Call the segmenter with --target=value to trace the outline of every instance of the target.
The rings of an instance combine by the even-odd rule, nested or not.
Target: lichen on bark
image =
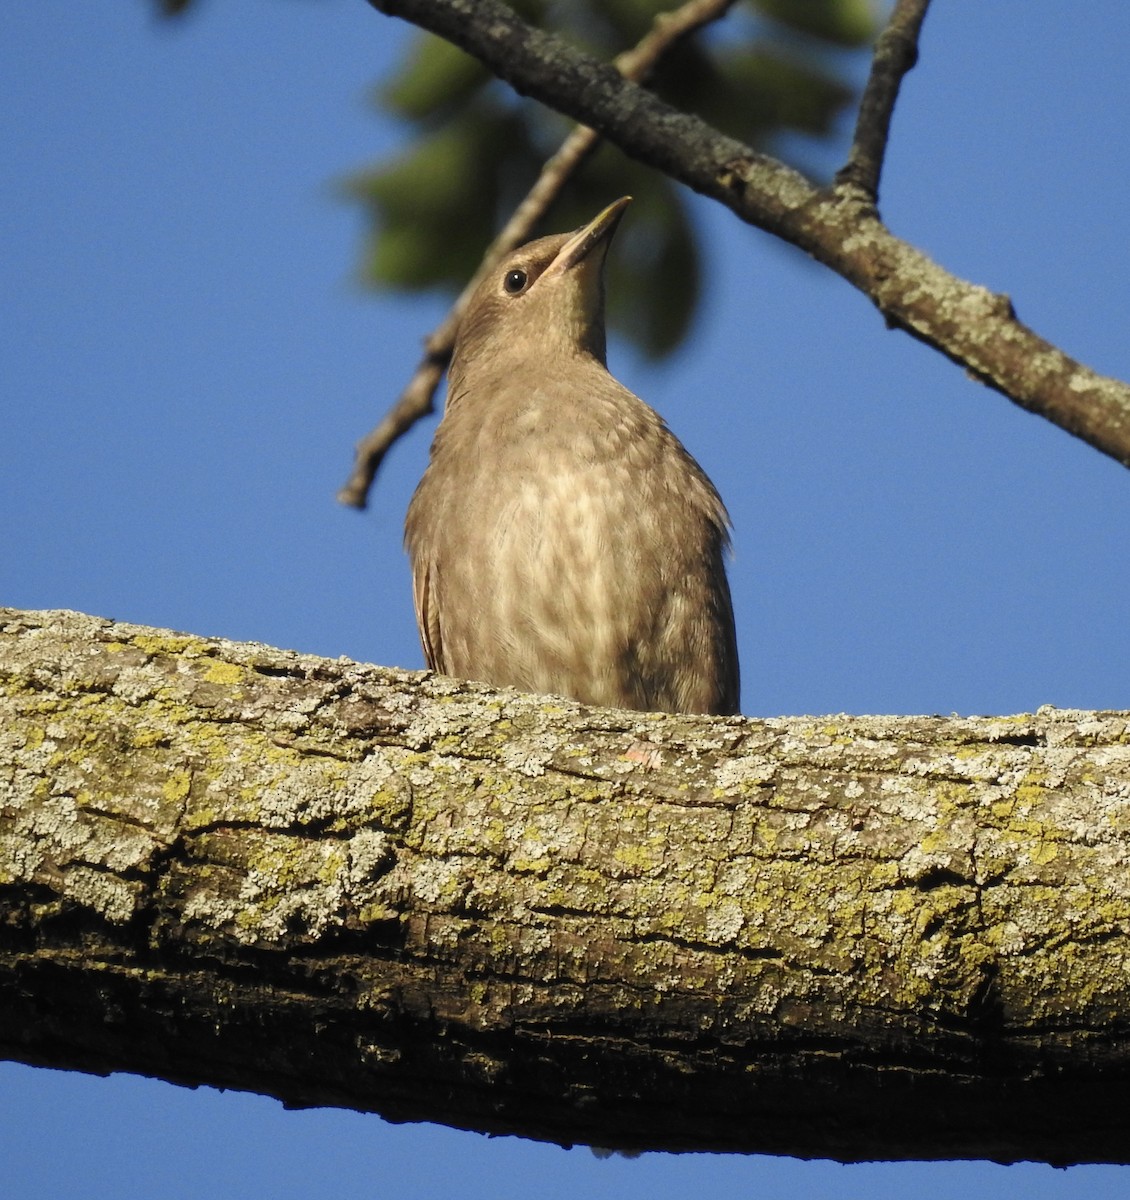
[[[1003,718],[701,718],[602,710],[443,678],[61,614],[2,611],[0,631],[0,1053],[24,1060],[258,1089],[295,1104],[333,1103],[498,1132],[633,1147],[769,1150],[846,1158],[975,1155],[1081,1160],[1128,1157],[1112,1099],[1128,1080],[1130,717],[1055,711]],[[1052,1098],[1071,1100],[1070,1120],[1051,1138],[1041,1117]]]

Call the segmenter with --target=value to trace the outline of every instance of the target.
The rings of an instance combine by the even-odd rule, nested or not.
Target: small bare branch
[[[533,230],[600,141],[598,133],[583,124],[571,131],[555,154],[545,164],[535,184],[485,253],[481,264],[444,319],[425,341],[425,353],[408,385],[378,425],[356,445],[353,471],[337,497],[342,504],[363,509],[380,463],[394,442],[434,408],[434,396],[451,356],[462,313],[480,281],[502,257],[529,239]],[[650,30],[635,47],[619,55],[613,63],[624,79],[642,83],[661,59],[678,41],[726,14],[736,0],[689,0],[677,9],[658,14]]]
[[[893,112],[903,78],[917,63],[919,34],[930,0],[897,0],[888,24],[876,43],[870,75],[862,97],[848,160],[837,176],[838,184],[858,186],[873,203],[877,202],[879,186]]]

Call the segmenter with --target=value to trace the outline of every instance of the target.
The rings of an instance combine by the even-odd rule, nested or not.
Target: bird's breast
[[[465,396],[449,407],[435,439],[431,461],[409,509],[407,539],[414,572],[443,650],[435,664],[450,674],[628,707],[668,707],[685,703],[672,697],[686,671],[658,665],[709,658],[700,619],[685,616],[705,607],[697,597],[725,587],[721,564],[725,514],[709,482],[652,410],[606,375],[599,387],[578,393],[552,389],[490,397]]]

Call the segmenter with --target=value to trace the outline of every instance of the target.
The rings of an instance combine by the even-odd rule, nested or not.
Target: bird
[[[561,695],[592,706],[694,714],[735,714],[739,704],[739,667],[731,597],[726,572],[730,522],[723,501],[704,471],[653,409],[614,378],[607,368],[603,275],[608,246],[632,197],[624,196],[575,231],[541,238],[512,251],[477,285],[461,319],[449,368],[445,409],[431,445],[429,461],[408,508],[405,529],[417,623],[428,667],[441,673],[523,691]]]

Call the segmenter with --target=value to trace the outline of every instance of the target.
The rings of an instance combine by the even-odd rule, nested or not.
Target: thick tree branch
[[[480,266],[457,299],[445,319],[425,340],[425,353],[407,387],[378,425],[356,445],[353,471],[337,497],[340,503],[364,509],[377,469],[394,442],[423,417],[433,411],[435,393],[450,360],[462,314],[481,280],[507,253],[531,238],[533,231],[570,180],[600,143],[598,132],[582,125],[571,131],[557,151],[546,161],[536,182],[486,252]],[[664,55],[679,41],[725,15],[736,0],[688,0],[677,9],[658,14],[650,30],[635,47],[618,56],[614,65],[624,78],[640,82],[646,80]]]
[[[1054,1161],[1130,1161],[1124,1109],[1130,1062],[1130,715],[1054,712],[998,719],[884,718],[711,719],[600,710],[443,679],[60,614],[0,613],[0,1055],[30,1063],[254,1089],[296,1105],[338,1105],[489,1131],[634,1148],[756,1150],[847,1159],[973,1156]]]
[[[596,129],[626,153],[726,205],[742,219],[800,247],[869,296],[887,320],[944,353],[978,379],[1130,467],[1130,385],[1092,372],[1019,322],[1008,298],[957,278],[894,235],[881,223],[870,199],[852,183],[821,190],[793,170],[724,135],[694,115],[675,110],[615,71],[557,38],[528,25],[500,0],[367,0],[375,9],[402,17],[451,40],[476,57],[516,89]]]
[[[890,125],[902,80],[917,62],[920,31],[930,0],[897,0],[893,12],[875,47],[870,75],[861,100],[852,145],[847,163],[837,176],[838,183],[855,185],[873,202],[877,202],[881,173],[890,131]]]

